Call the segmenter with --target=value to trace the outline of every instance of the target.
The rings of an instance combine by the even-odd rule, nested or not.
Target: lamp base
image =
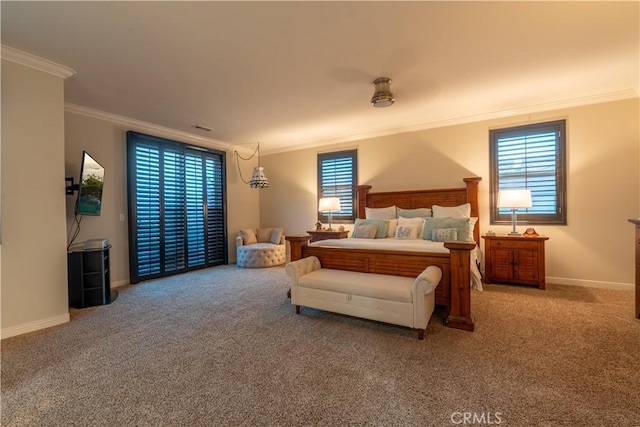
[[[517,231],[513,231],[507,234],[510,236],[521,236],[521,233],[515,232]]]

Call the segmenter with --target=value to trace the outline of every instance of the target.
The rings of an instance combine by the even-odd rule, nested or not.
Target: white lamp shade
[[[330,197],[328,198],[321,198],[319,201],[319,206],[318,208],[319,212],[323,212],[340,211],[341,209],[340,199],[337,197]]]
[[[498,196],[498,208],[528,208],[532,207],[531,191],[524,189],[516,189],[514,190],[500,190]]]

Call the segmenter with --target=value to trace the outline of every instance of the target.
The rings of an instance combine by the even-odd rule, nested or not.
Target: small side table
[[[311,237],[311,242],[330,239],[342,239],[348,237],[348,231],[328,230],[318,230],[314,231],[306,231]]]
[[[537,286],[540,289],[545,289],[545,242],[549,238],[545,236],[535,236],[531,237],[523,236],[495,235],[483,235],[482,237],[485,241],[485,283],[489,284],[493,281]]]

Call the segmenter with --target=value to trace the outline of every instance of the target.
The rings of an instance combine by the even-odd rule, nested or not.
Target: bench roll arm
[[[291,279],[291,292],[292,302],[293,302],[297,293],[298,282],[299,278],[314,271],[319,270],[321,266],[319,259],[313,255],[309,257],[303,258],[288,263],[285,268],[286,273]]]
[[[442,270],[436,266],[429,266],[419,274],[413,283],[412,292],[414,308],[414,327],[424,329],[433,311],[433,305],[434,295],[429,295],[434,293],[442,277]]]

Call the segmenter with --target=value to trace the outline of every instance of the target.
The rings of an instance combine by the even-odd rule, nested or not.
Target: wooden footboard
[[[442,253],[422,253],[410,251],[397,251],[309,246],[307,240],[297,239],[289,240],[291,246],[291,253],[300,254],[300,257],[317,256],[323,267],[342,270],[412,277],[416,277],[427,267],[431,265],[439,267],[443,273],[441,282],[436,289],[436,304],[446,306],[450,310],[445,324],[450,327],[470,331],[474,330],[473,316],[471,312],[470,289],[470,251],[475,248],[475,243],[459,242],[446,242],[445,246],[450,250],[450,254]]]

